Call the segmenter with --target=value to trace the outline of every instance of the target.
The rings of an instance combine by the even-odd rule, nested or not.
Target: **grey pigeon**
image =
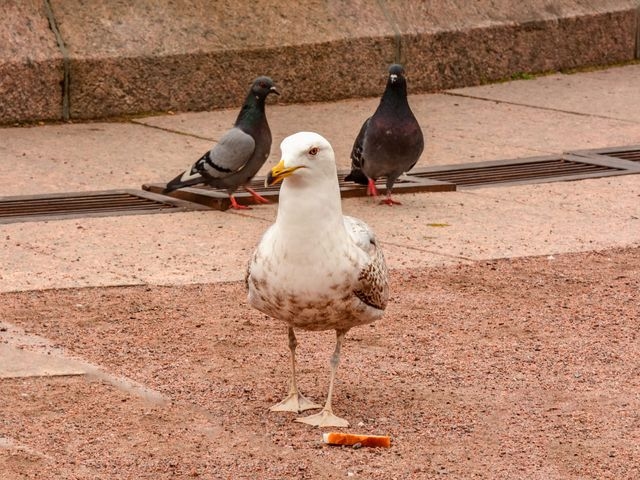
[[[265,112],[265,100],[270,93],[279,94],[271,78],[262,76],[255,79],[235,122],[233,127],[223,135],[219,142],[199,159],[188,169],[168,183],[163,193],[168,193],[177,189],[198,184],[206,184],[216,188],[226,189],[229,195],[232,207],[236,209],[250,208],[239,204],[232,194],[242,185],[260,204],[269,202],[247,185],[264,164],[270,153],[272,138]]]
[[[351,155],[352,165],[350,174],[344,179],[368,186],[367,193],[373,196],[379,195],[374,182],[381,177],[386,177],[387,197],[379,203],[390,205],[401,204],[391,198],[392,187],[400,175],[410,170],[417,162],[424,148],[424,140],[422,131],[408,103],[407,96],[407,84],[403,67],[397,63],[389,66],[389,74],[385,90],[378,107],[372,116],[365,121],[354,143]]]

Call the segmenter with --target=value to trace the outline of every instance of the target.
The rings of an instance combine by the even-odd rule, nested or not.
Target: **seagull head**
[[[319,134],[312,132],[299,132],[284,139],[280,146],[282,154],[280,162],[271,169],[265,182],[266,186],[273,185],[292,175],[302,178],[308,177],[319,178],[323,177],[336,178],[336,170],[334,152],[329,142]]]
[[[404,68],[399,64],[392,64],[388,70],[389,74],[388,81],[389,84],[399,84],[403,83],[405,79],[404,72]]]
[[[278,95],[280,95],[276,88],[273,81],[270,77],[264,76],[260,76],[254,80],[252,87],[252,93],[258,97],[265,98],[272,93]]]

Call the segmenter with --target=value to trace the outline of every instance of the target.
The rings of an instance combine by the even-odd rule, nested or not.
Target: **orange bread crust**
[[[390,446],[391,440],[389,436],[374,435],[363,435],[335,432],[323,433],[323,441],[328,444],[335,445],[347,445],[351,446],[359,444],[364,447],[380,447],[389,448]]]

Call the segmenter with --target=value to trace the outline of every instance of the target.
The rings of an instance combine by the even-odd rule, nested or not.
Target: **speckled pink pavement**
[[[640,174],[570,182],[399,195],[402,207],[377,206],[369,198],[344,199],[344,212],[367,220],[381,241],[392,273],[392,301],[384,320],[349,333],[337,379],[334,409],[351,422],[350,431],[392,435],[392,448],[384,450],[323,447],[320,431],[292,422],[293,416],[267,413],[268,407],[286,390],[288,356],[285,327],[247,307],[242,280],[247,260],[262,231],[275,219],[276,205],[258,206],[247,212],[215,211],[22,223],[0,225],[0,479],[45,478],[457,478],[638,479],[638,391],[640,387],[637,321],[640,316]],[[458,163],[559,153],[566,150],[640,144],[639,90],[632,87],[640,74],[640,64],[597,71],[567,74],[409,97],[428,142],[420,165]],[[0,129],[0,177],[12,179],[0,186],[1,196],[128,187],[170,179],[203,152],[233,122],[234,110],[140,118],[126,121]],[[307,105],[266,106],[275,141],[267,168],[277,162],[279,141],[298,130],[317,130],[333,143],[340,168],[347,168],[349,149],[360,125],[376,106],[376,98]],[[320,400],[326,393],[332,334],[300,335],[300,382],[306,394]]]

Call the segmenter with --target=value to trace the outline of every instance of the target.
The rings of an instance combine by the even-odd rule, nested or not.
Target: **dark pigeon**
[[[272,93],[280,95],[270,77],[261,76],[254,81],[233,127],[223,135],[219,142],[199,159],[187,170],[169,182],[162,193],[168,193],[177,189],[198,184],[204,184],[227,190],[233,209],[245,209],[250,207],[239,205],[232,194],[242,185],[259,203],[269,203],[247,185],[264,164],[270,153],[272,138],[265,112],[265,101],[267,96]]]
[[[422,131],[408,104],[407,95],[407,85],[403,67],[397,64],[389,66],[389,75],[384,93],[377,109],[372,116],[365,121],[354,143],[351,155],[352,165],[350,174],[344,179],[368,186],[368,195],[378,196],[375,181],[382,177],[386,177],[387,197],[381,203],[391,205],[400,203],[391,199],[392,188],[398,177],[410,170],[417,162],[424,148],[424,140]]]

